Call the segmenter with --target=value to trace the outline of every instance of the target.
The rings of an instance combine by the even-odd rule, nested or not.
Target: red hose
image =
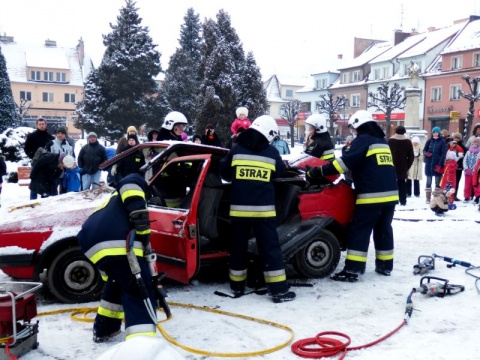
[[[364,349],[374,345],[386,339],[402,328],[408,322],[404,319],[403,322],[396,328],[387,334],[374,341],[367,344],[353,347],[347,347],[350,345],[351,341],[350,337],[344,333],[332,331],[320,332],[313,338],[308,338],[299,340],[292,344],[291,347],[292,352],[299,356],[306,358],[316,358],[331,357],[342,353],[338,360],[344,359],[348,351]],[[337,338],[328,337],[328,334],[346,339],[346,342],[343,342]]]

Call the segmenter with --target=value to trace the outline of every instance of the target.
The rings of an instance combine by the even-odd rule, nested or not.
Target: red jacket
[[[456,161],[457,160],[447,160],[445,163],[443,175],[440,184],[441,189],[445,189],[446,188],[449,183],[450,185],[453,189],[456,185],[456,172],[458,165]]]
[[[247,118],[242,119],[236,118],[238,119],[235,119],[231,126],[231,130],[234,135],[236,135],[239,128],[243,127],[245,131],[247,129],[250,127],[251,123],[249,119]]]

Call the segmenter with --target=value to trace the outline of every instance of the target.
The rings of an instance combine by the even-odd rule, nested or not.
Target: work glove
[[[110,171],[111,175],[114,176],[117,174],[117,164],[116,164],[114,165],[113,165]]]
[[[140,209],[142,210],[137,210],[130,212],[129,216],[132,223],[135,229],[136,233],[136,240],[141,241],[145,245],[149,243],[150,239],[150,226],[149,213],[148,209]]]
[[[323,178],[324,178],[323,174],[322,169],[321,167],[313,167],[313,168],[308,165],[306,165],[306,169],[305,178],[308,184],[312,184],[313,185],[321,183]]]

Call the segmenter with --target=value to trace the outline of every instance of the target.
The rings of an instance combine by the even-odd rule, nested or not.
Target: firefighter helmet
[[[251,128],[261,133],[267,139],[270,144],[278,134],[278,126],[275,120],[271,116],[267,115],[262,115],[253,121],[250,127]]]
[[[316,133],[323,133],[327,132],[327,121],[326,117],[322,114],[313,114],[309,116],[305,122],[307,124],[315,128]]]
[[[356,129],[360,126],[368,122],[373,122],[375,121],[372,116],[368,111],[364,110],[359,110],[352,115],[348,122],[348,127],[355,129]]]
[[[162,123],[162,128],[164,128],[171,131],[173,128],[175,124],[181,124],[185,126],[189,124],[186,118],[182,113],[175,111],[172,112],[168,113],[164,120],[163,125]]]

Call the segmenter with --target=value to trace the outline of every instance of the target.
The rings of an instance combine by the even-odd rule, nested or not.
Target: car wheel
[[[314,238],[309,241],[306,246],[296,253],[293,259],[293,264],[296,271],[303,276],[310,278],[319,278],[328,276],[334,271],[338,264],[340,259],[341,251],[339,243],[334,234],[327,230],[322,230],[322,232]]]
[[[48,270],[47,275],[48,285],[50,290],[57,299],[65,303],[78,303],[98,300],[101,296],[104,283],[98,270],[91,261],[87,259],[78,246],[74,246],[64,250],[56,256]]]

